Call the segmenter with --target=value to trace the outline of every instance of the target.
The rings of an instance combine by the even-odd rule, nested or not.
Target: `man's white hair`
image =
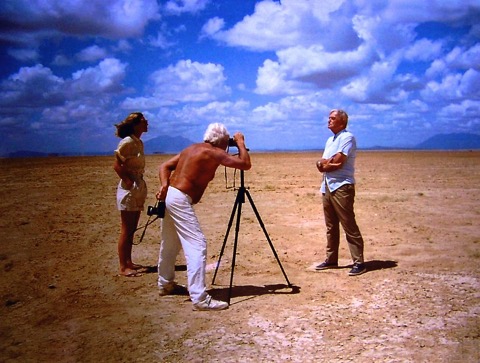
[[[219,123],[213,123],[208,126],[208,127],[204,135],[204,141],[213,144],[217,144],[221,141],[229,138],[229,134],[226,128],[223,124]]]

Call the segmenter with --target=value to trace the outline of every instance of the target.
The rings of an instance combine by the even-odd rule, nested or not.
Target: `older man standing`
[[[354,136],[350,131],[346,130],[348,122],[348,115],[344,110],[334,109],[329,113],[328,127],[334,135],[327,140],[322,159],[316,162],[318,170],[323,173],[323,179],[321,187],[324,214],[327,232],[326,260],[315,268],[321,270],[338,267],[340,232],[339,223],[343,227],[353,261],[353,266],[349,273],[350,276],[356,276],[366,272],[364,261],[364,242],[355,218],[354,208],[355,190],[354,166],[356,155],[356,141]]]

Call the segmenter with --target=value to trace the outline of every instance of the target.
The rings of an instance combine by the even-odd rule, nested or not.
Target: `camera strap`
[[[136,232],[141,229],[143,229],[142,233],[138,242],[134,243],[136,242],[131,243],[134,245],[137,245],[141,243],[142,242],[146,232],[148,226],[157,220],[160,217],[156,216],[152,221],[150,215],[147,221],[144,226],[139,227],[134,231]]]

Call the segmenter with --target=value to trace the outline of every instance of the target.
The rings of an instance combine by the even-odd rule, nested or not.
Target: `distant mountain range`
[[[448,150],[459,150],[480,149],[480,135],[464,133],[453,133],[451,134],[440,134],[436,135],[417,145],[416,148],[421,149],[431,150],[435,149]]]
[[[480,150],[480,135],[465,133],[453,133],[451,134],[438,134],[413,147],[404,148],[398,147],[378,146],[367,148],[367,150]],[[170,154],[177,153],[194,142],[190,140],[182,137],[160,136],[144,142],[146,154]],[[31,157],[54,156],[73,156],[80,155],[79,153],[46,153],[24,150],[2,155],[5,157]],[[83,153],[82,155],[107,155],[112,154],[112,150],[107,152],[99,152]]]

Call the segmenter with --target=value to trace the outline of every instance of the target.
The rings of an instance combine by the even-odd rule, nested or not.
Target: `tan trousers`
[[[354,184],[347,184],[339,188],[333,192],[329,191],[328,186],[326,186],[326,191],[323,195],[323,207],[326,226],[327,245],[326,252],[326,262],[331,263],[337,263],[339,256],[340,233],[339,224],[341,224],[346,236],[352,259],[354,263],[364,263],[364,242],[355,218],[354,208],[355,188]]]

